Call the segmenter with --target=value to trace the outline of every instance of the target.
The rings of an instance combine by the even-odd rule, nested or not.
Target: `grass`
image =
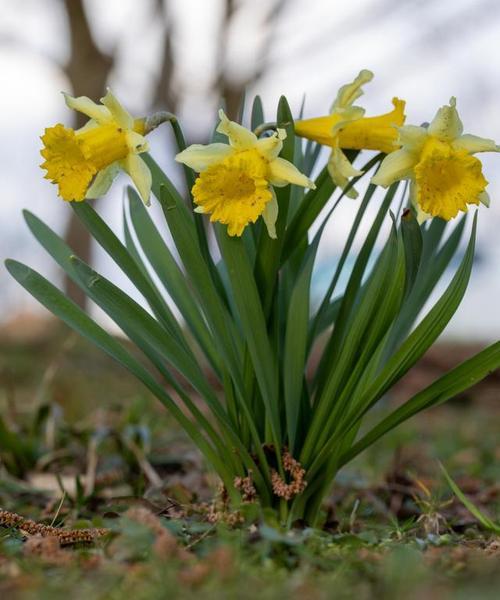
[[[29,533],[29,527],[0,527],[0,597],[12,599],[121,598],[126,594],[137,599],[176,598],[392,598],[497,598],[500,556],[500,539],[483,528],[452,494],[437,461],[441,461],[460,488],[481,512],[497,523],[500,512],[500,452],[498,448],[500,379],[493,376],[466,396],[417,418],[375,445],[341,474],[325,508],[327,519],[324,531],[296,529],[287,536],[274,527],[257,523],[251,505],[240,526],[233,526],[234,514],[213,523],[216,482],[173,421],[135,381],[103,355],[66,330],[51,328],[21,341],[0,335],[0,507],[41,523],[75,529],[105,527],[108,533],[91,543],[74,541],[61,545],[56,537],[40,538]],[[446,368],[452,349],[439,349],[426,358],[389,401],[396,402]],[[214,510],[225,512],[220,495]],[[471,351],[462,347],[454,353]]]

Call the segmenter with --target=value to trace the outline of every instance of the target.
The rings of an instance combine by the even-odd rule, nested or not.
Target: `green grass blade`
[[[490,518],[485,515],[468,499],[448,473],[443,464],[439,463],[442,471],[452,491],[469,512],[474,516],[485,529],[494,533],[500,534],[500,526],[493,522]]]

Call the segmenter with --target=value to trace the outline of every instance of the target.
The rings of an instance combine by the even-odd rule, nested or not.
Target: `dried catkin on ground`
[[[45,525],[29,519],[27,519],[16,513],[6,510],[0,509],[0,527],[16,529],[28,536],[51,537],[58,538],[60,545],[62,546],[80,543],[91,543],[104,536],[110,533],[109,529],[102,528],[88,529],[66,529]]]

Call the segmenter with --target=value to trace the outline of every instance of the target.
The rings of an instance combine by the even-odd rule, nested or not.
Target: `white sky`
[[[270,119],[279,96],[285,94],[296,112],[306,94],[306,115],[325,114],[339,86],[353,78],[362,67],[375,71],[375,80],[367,86],[361,102],[369,115],[387,111],[394,95],[407,100],[407,123],[429,122],[438,107],[454,95],[458,97],[458,107],[467,132],[500,140],[500,3],[493,0],[353,0],[344,3],[326,0],[289,0],[269,44],[269,70],[250,95],[261,93]],[[0,256],[21,259],[57,281],[57,270],[32,239],[21,218],[21,208],[28,208],[61,232],[71,209],[61,202],[39,168],[39,137],[45,127],[71,119],[58,91],[70,89],[60,67],[68,57],[68,40],[61,0],[0,0],[0,180],[2,184],[0,231]],[[132,112],[140,115],[147,107],[157,69],[156,58],[161,46],[161,28],[155,16],[153,0],[89,0],[86,5],[96,39],[102,50],[118,50],[118,62],[109,84]],[[174,81],[182,99],[180,117],[190,141],[203,140],[213,123],[218,101],[209,90],[213,80],[222,4],[219,0],[171,0],[169,12],[175,26],[174,48],[178,66]],[[493,207],[481,210],[479,225],[480,252],[485,261],[477,268],[465,300],[450,333],[491,339],[500,335],[500,320],[495,309],[500,301],[500,196],[499,155],[485,155],[483,161]],[[254,68],[264,36],[262,24],[274,0],[255,0],[241,3],[242,7],[227,40],[227,68],[234,77],[245,77]],[[0,305],[3,319],[36,306],[29,296],[0,268]],[[338,247],[354,207],[347,202],[328,232],[322,255],[324,261]],[[117,181],[113,193],[100,204],[99,210],[115,229],[120,231],[121,187]],[[152,151],[170,173],[175,172],[166,129],[152,134]],[[116,279],[117,275],[107,258],[99,254],[96,259],[100,270]]]

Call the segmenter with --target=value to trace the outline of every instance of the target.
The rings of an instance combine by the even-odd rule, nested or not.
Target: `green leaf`
[[[278,396],[277,367],[267,333],[266,321],[263,312],[260,298],[242,240],[228,235],[224,226],[217,226],[215,230],[218,243],[229,277],[233,294],[260,389],[273,428],[275,443],[280,439],[280,430]]]
[[[186,345],[183,333],[174,315],[155,287],[150,283],[125,247],[103,220],[87,202],[72,202],[71,206],[78,217],[94,238],[122,270],[145,298],[158,320],[170,334],[177,338],[180,343]],[[44,237],[38,237],[39,241],[44,245]]]
[[[305,383],[305,373],[307,350],[310,290],[312,273],[319,240],[318,236],[314,244],[310,246],[302,269],[297,278],[291,294],[286,324],[284,347],[283,368],[284,397],[285,401],[287,428],[290,453],[294,454],[303,387]]]
[[[252,107],[251,116],[251,129],[254,130],[260,125],[264,123],[264,113],[262,101],[261,97],[258,94],[254,99]]]
[[[344,294],[337,320],[337,325],[331,334],[322,356],[315,378],[318,398],[322,396],[324,387],[334,376],[330,365],[335,365],[342,350],[343,343],[348,334],[350,337],[351,315],[358,309],[356,300],[360,290],[363,279],[368,269],[369,261],[382,225],[398,187],[397,183],[392,185],[386,193],[372,226],[358,255]],[[375,187],[370,184],[372,194]],[[370,196],[370,191],[366,194]]]
[[[369,409],[384,393],[410,369],[432,344],[444,329],[457,309],[465,293],[470,276],[473,262],[476,233],[477,217],[476,213],[468,247],[461,264],[454,277],[446,290],[431,310],[399,348],[389,359],[376,378],[363,395],[363,399],[360,403],[362,413]]]
[[[276,239],[270,239],[266,228],[261,228],[257,249],[255,269],[255,279],[257,287],[261,294],[263,310],[266,322],[270,315],[275,294],[277,276],[280,266],[280,258],[283,246],[287,221],[291,190],[292,186],[289,184],[275,190],[279,207],[279,211],[276,226]],[[295,143],[294,126],[293,118],[286,98],[282,96],[279,102],[277,114],[277,126],[286,131],[287,136],[283,143],[281,157],[293,163]]]
[[[500,526],[493,522],[490,518],[485,515],[468,499],[448,473],[443,464],[439,463],[442,471],[446,479],[448,484],[453,492],[465,507],[479,522],[485,529],[497,534],[500,534]]]
[[[315,181],[316,190],[310,190],[306,193],[302,202],[295,214],[287,229],[285,241],[281,258],[281,262],[284,263],[307,236],[308,231],[333,194],[335,187],[326,167],[320,173]],[[363,175],[353,178],[337,200],[336,205],[345,196],[346,192],[350,189],[367,173],[382,160],[383,155],[379,154],[370,160],[362,167]]]
[[[219,358],[215,350],[213,340],[184,275],[165,242],[159,233],[136,192],[130,187],[128,191],[130,218],[142,249],[146,257],[178,308],[213,368],[218,371]]]
[[[456,396],[480,381],[489,374],[500,367],[500,342],[497,342],[461,364],[443,376],[426,388],[414,396],[393,412],[365,435],[347,452],[342,456],[339,467],[347,463],[385,434],[416,414],[430,407],[439,405]]]
[[[65,296],[54,286],[35,271],[17,261],[7,260],[5,264],[8,271],[16,280],[44,306],[68,325],[103,350],[134,375],[166,406],[219,474],[228,485],[232,486],[232,479],[223,463],[215,453],[213,449],[197,428],[183,413],[163,387],[158,384],[147,370],[135,359],[113,338],[91,319],[74,303]]]
[[[419,270],[423,247],[423,240],[420,227],[412,212],[409,210],[402,215],[401,222],[401,229],[402,237],[405,249],[406,274],[405,293],[407,295],[411,292]]]

